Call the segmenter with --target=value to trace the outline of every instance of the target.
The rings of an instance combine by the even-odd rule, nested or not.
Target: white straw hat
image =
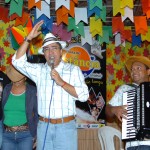
[[[60,41],[51,33],[50,33],[46,34],[46,36],[44,38],[42,48],[41,47],[38,51],[39,54],[44,54],[43,51],[43,47],[44,47],[50,44],[58,42],[61,44],[62,48],[65,48],[66,46],[67,45],[65,41]]]

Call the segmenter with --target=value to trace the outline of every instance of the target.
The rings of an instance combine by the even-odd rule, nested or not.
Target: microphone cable
[[[50,119],[50,108],[52,100],[53,93],[54,81],[53,79],[52,88],[52,92],[49,105],[49,111],[48,120]],[[45,133],[44,141],[42,150],[44,150],[45,146],[45,143],[48,129],[49,124],[49,120],[47,124],[47,125]]]

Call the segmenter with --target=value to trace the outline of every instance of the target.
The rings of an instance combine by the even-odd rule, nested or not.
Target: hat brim
[[[19,81],[25,77],[25,76],[18,71],[11,65],[6,68],[6,73],[8,77],[12,82],[16,82]]]
[[[133,56],[131,57],[130,57],[127,61],[125,65],[128,71],[131,72],[131,68],[133,63],[135,62],[139,62],[149,67],[150,69],[150,59],[146,57],[142,56]]]
[[[41,55],[45,54],[43,52],[43,46],[44,47],[50,44],[55,43],[60,43],[63,49],[64,48],[65,48],[67,44],[65,43],[67,42],[61,41],[48,41],[50,42],[46,42],[42,47],[42,49],[41,47],[38,51],[38,54],[43,54]]]

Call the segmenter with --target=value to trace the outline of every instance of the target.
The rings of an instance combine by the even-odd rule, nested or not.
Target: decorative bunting
[[[90,17],[90,31],[92,35],[92,37],[96,35],[97,34],[98,34],[102,36],[103,36],[102,27],[102,23],[101,19],[95,20],[95,17]]]
[[[6,23],[10,21],[9,20],[8,16],[9,12],[8,8],[0,7],[0,13],[1,11],[0,16],[0,20],[2,20]]]
[[[92,1],[94,0],[88,0],[89,6],[89,10],[91,10],[96,7],[99,8],[99,12],[102,8],[102,0],[95,0],[95,2]]]
[[[149,9],[150,11],[150,0],[141,0],[142,7],[143,13],[146,13]]]
[[[71,38],[72,36],[71,32],[68,32],[63,26],[63,24],[58,25],[55,23],[53,23],[53,27],[52,32],[55,36],[58,36],[61,40],[66,41],[69,43],[71,42]]]
[[[112,20],[112,30],[113,34],[115,34],[119,32],[123,32],[124,30],[124,25],[121,19],[121,17],[113,17]]]
[[[74,11],[75,7],[75,3],[72,1],[70,1],[70,9],[68,13],[72,16],[70,17],[73,17],[74,19],[75,13]]]
[[[37,19],[43,14],[47,16],[49,19],[50,17],[50,7],[45,1],[41,1],[41,9],[40,11],[37,7],[36,10],[36,18],[37,16],[36,20]]]
[[[36,0],[28,0],[28,10],[29,10],[34,7],[37,7],[40,11],[41,9],[41,0],[37,2],[34,1]]]
[[[103,26],[103,32],[104,30],[108,31],[109,35],[109,37],[113,37],[112,31],[112,27],[110,26]]]
[[[113,16],[116,16],[120,11],[121,15],[125,16],[124,15],[124,8],[122,8],[120,7],[121,3],[120,5],[120,0],[113,0],[113,8],[112,6],[113,10]],[[117,5],[116,6],[116,4],[117,4]]]
[[[122,22],[127,18],[128,18],[133,22],[134,22],[133,15],[133,9],[129,8],[130,7],[125,7],[124,12],[125,10],[124,16],[121,16],[122,20]]]
[[[85,39],[84,37],[81,37],[81,43],[83,46],[86,42],[87,43],[90,45],[94,44],[93,43],[93,39],[91,34],[89,30],[89,26],[84,26]]]
[[[126,40],[130,42],[132,42],[132,36],[131,29],[129,30],[125,30],[121,33],[123,41],[124,40],[125,41]]]
[[[120,8],[125,8],[126,7],[133,8],[133,0],[121,0],[120,3]]]
[[[67,8],[69,11],[70,9],[70,0],[63,0],[59,1],[61,0],[56,0],[55,3],[55,9],[56,11],[59,7],[63,6]]]
[[[84,26],[83,22],[78,23],[80,24],[75,25],[75,19],[71,17],[69,17],[69,21],[67,29],[68,29],[68,31],[74,30],[75,33],[79,34],[84,37]]]
[[[94,14],[99,17],[100,17],[100,8],[96,7],[95,7],[92,9],[90,9],[90,0],[87,0],[88,8],[87,9],[88,13],[88,17],[92,16]]]
[[[100,45],[105,42],[106,43],[108,44],[109,42],[109,31],[107,30],[103,30],[103,36],[102,37],[98,35],[98,40],[100,44]]]
[[[146,41],[150,42],[150,27],[148,27],[148,32],[144,35],[141,34],[141,37],[142,41]]]
[[[44,35],[51,31],[52,31],[53,21],[53,17],[50,18],[50,19],[46,16],[45,15],[41,15],[39,18],[34,20],[34,25],[38,22],[42,20],[44,21],[44,22],[41,27],[42,28],[42,32]],[[36,18],[36,13],[35,16],[34,18]]]
[[[24,0],[19,0],[18,3],[14,0],[11,0],[10,5],[9,16],[15,13],[19,16],[21,17],[22,15],[23,1]],[[16,8],[17,8],[17,9],[16,10]]]
[[[102,22],[106,22],[106,6],[103,6],[101,11],[100,12],[100,18],[104,21]],[[97,18],[97,16],[95,17]],[[97,20],[98,19],[96,19],[96,20]]]
[[[145,35],[148,30],[147,22],[146,17],[147,16],[136,16],[134,17],[135,27],[136,35],[142,34]]]
[[[117,33],[115,36],[115,46],[118,47],[121,43],[121,37],[120,33]]]
[[[58,25],[63,22],[64,23],[68,25],[68,10],[64,7],[60,8],[56,11],[57,20],[57,23]]]
[[[132,36],[132,47],[136,46],[136,45],[140,47],[141,47],[141,36],[140,35],[136,36],[134,33]]]
[[[149,9],[146,13],[147,17],[148,20],[150,17],[150,11]]]
[[[75,8],[75,22],[76,26],[80,21],[86,22],[84,23],[88,24],[87,15],[87,8]],[[81,16],[81,14],[82,14],[82,15]]]
[[[17,17],[15,22],[15,26],[19,26],[20,25],[24,26],[27,22],[30,17],[29,13],[26,13],[24,10],[22,16],[23,17]]]

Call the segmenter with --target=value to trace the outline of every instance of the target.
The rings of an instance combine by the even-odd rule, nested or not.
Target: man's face
[[[147,82],[148,80],[148,69],[146,69],[146,67],[143,63],[139,62],[135,62],[132,64],[131,71],[131,77],[134,82],[138,84],[142,83],[143,82]]]
[[[55,43],[51,43],[53,44],[50,44],[44,47],[43,50],[45,58],[48,64],[50,65],[50,61],[51,57],[54,57],[54,67],[58,66],[59,62],[60,63],[62,55],[62,50],[60,48],[59,44]]]

